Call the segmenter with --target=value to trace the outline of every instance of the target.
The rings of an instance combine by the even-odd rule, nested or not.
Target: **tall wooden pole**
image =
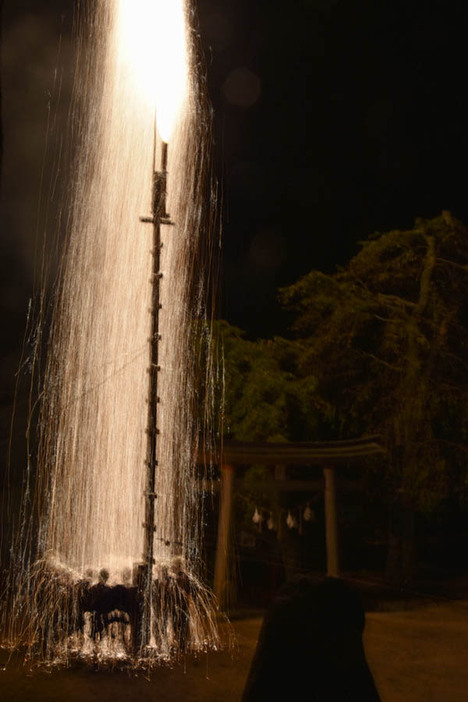
[[[142,585],[143,593],[143,613],[141,647],[149,645],[151,640],[152,617],[153,581],[155,518],[156,482],[156,474],[158,463],[158,406],[159,402],[158,389],[158,379],[160,370],[159,359],[159,343],[160,339],[159,320],[161,306],[160,297],[160,283],[162,276],[160,269],[161,253],[161,224],[172,224],[166,211],[167,164],[168,146],[163,141],[162,147],[160,171],[153,170],[152,205],[152,213],[150,217],[140,217],[141,222],[147,222],[153,224],[153,242],[152,291],[150,352],[148,413],[147,430],[148,435],[146,465],[145,514],[145,539],[143,559],[144,576]]]

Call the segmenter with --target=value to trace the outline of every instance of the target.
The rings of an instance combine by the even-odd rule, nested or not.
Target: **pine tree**
[[[388,458],[384,467],[387,494],[392,496],[398,529],[392,529],[390,558],[399,562],[398,568],[408,576],[411,569],[412,510],[432,509],[444,498],[455,495],[459,501],[465,500],[468,481],[466,469],[468,421],[468,377],[466,367],[468,344],[468,230],[446,211],[440,216],[431,220],[417,220],[411,230],[375,234],[362,244],[359,252],[347,266],[330,275],[313,271],[280,293],[282,302],[293,314],[293,326],[298,352],[296,374],[303,378],[313,375],[317,380],[317,389],[336,428],[337,438],[369,433],[381,433],[388,450]]]

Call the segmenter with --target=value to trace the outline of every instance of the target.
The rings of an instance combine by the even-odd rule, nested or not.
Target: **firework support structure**
[[[151,311],[152,318],[150,343],[151,359],[149,370],[150,382],[148,405],[148,421],[147,428],[148,442],[146,463],[145,520],[143,526],[145,530],[145,544],[139,584],[143,594],[143,608],[140,646],[142,649],[150,644],[152,623],[153,578],[155,521],[156,477],[158,462],[158,405],[160,400],[158,393],[158,378],[160,370],[159,359],[159,342],[161,338],[159,330],[159,316],[161,307],[160,296],[160,285],[162,274],[160,268],[162,243],[161,238],[161,224],[173,225],[166,210],[168,144],[162,141],[161,168],[158,172],[154,167],[153,174],[152,199],[152,214],[148,217],[140,217],[140,221],[153,224],[152,304]]]

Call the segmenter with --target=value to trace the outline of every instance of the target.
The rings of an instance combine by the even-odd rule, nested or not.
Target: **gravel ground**
[[[133,676],[119,671],[95,671],[82,667],[55,671],[51,673],[39,672],[30,673],[12,662],[0,674],[0,702],[127,702],[239,702],[254,650],[262,620],[259,616],[234,619],[232,623],[236,639],[235,647],[225,651],[188,659],[182,664],[154,671],[149,678],[144,675]],[[365,643],[367,657],[383,702],[466,702],[468,695],[468,601],[459,601],[420,607],[411,610],[368,613],[366,618]],[[6,654],[2,653],[2,663],[6,662]]]
[[[466,702],[468,696],[468,601],[419,608],[411,611],[373,613],[367,614],[364,640],[367,658],[383,702]]]

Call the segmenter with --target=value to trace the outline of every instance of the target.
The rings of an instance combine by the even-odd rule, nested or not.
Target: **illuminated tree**
[[[413,229],[374,235],[361,244],[361,250],[346,267],[329,276],[315,270],[281,292],[282,302],[293,314],[298,353],[297,375],[304,378],[312,375],[317,378],[318,390],[337,429],[337,438],[377,432],[383,436],[389,453],[385,473],[387,493],[392,496],[399,528],[391,530],[394,537],[390,557],[399,562],[398,568],[408,576],[411,559],[412,510],[430,509],[449,495],[464,498],[467,485],[466,458],[468,380],[466,365],[468,346],[468,230],[446,211],[433,220],[417,220]]]
[[[237,440],[252,441],[286,441],[295,439],[316,438],[318,416],[315,391],[315,380],[312,375],[297,379],[293,373],[296,366],[297,344],[280,338],[253,341],[246,338],[245,332],[221,320],[216,327],[216,335],[221,345],[224,367],[223,385],[224,389],[224,434]]]

